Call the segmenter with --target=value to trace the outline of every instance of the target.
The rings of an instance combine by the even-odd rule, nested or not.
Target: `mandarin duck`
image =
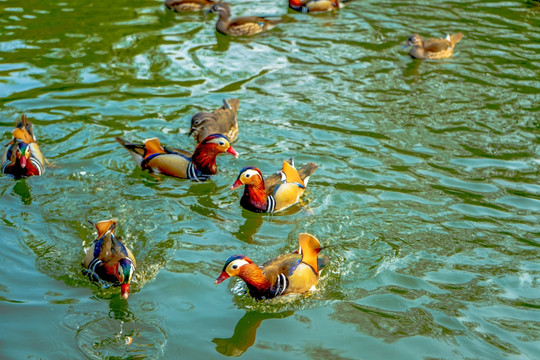
[[[230,19],[231,14],[229,4],[225,3],[216,3],[205,13],[217,13],[219,16],[216,26],[217,31],[225,35],[234,36],[238,36],[253,35],[269,30],[282,21],[281,19],[272,20],[265,17],[253,16],[241,17]]]
[[[182,12],[201,11],[206,9],[210,7],[217,2],[210,0],[165,0],[165,6],[170,9],[177,12]]]
[[[34,135],[32,123],[27,119],[26,115],[22,115],[13,132],[13,137],[10,142],[6,145],[7,147],[2,159],[2,173],[10,174],[17,178],[39,175],[43,175],[45,168],[45,162]]]
[[[98,232],[97,238],[87,252],[83,262],[84,270],[82,272],[92,280],[105,285],[109,283],[115,286],[120,286],[122,298],[127,299],[129,295],[129,286],[136,267],[136,261],[130,250],[113,234],[116,227],[117,221],[112,219],[98,222],[94,224]]]
[[[294,10],[304,13],[312,12],[321,12],[334,11],[340,9],[344,5],[338,0],[289,0],[289,7]]]
[[[247,285],[250,296],[258,300],[265,299],[270,299],[280,295],[299,294],[314,290],[318,282],[320,269],[328,263],[328,256],[319,255],[321,248],[319,241],[313,236],[307,233],[300,233],[298,239],[300,248],[295,252],[282,255],[266,262],[260,268],[251,259],[244,255],[233,255],[227,259],[220,275],[215,281],[216,285],[230,277],[239,276]]]
[[[236,180],[230,189],[233,190],[245,184],[243,196],[241,198],[240,203],[242,207],[253,212],[263,213],[270,213],[283,210],[297,203],[304,192],[306,188],[309,178],[318,166],[314,163],[309,163],[299,170],[295,169],[293,160],[284,161],[282,170],[264,180],[262,173],[258,168],[252,167],[246,167],[241,170]]]
[[[415,58],[422,59],[440,59],[452,56],[454,47],[463,37],[463,33],[456,33],[452,35],[447,34],[444,39],[437,39],[433,38],[429,39],[425,39],[421,36],[417,34],[411,35],[403,46],[404,47],[413,46],[409,52],[409,55]]]
[[[214,134],[208,136],[197,146],[192,154],[183,150],[175,149],[170,149],[162,146],[158,138],[146,139],[143,144],[136,144],[130,143],[119,137],[114,138],[127,149],[141,168],[155,173],[159,173],[176,177],[189,179],[193,181],[205,181],[212,175],[217,174],[216,155],[226,152],[238,158],[238,154],[229,143],[228,139],[224,135],[218,134]]]
[[[240,100],[234,98],[232,99],[223,100],[223,106],[211,112],[200,112],[194,115],[191,120],[191,127],[188,136],[193,135],[195,139],[198,143],[202,142],[206,137],[212,134],[224,134],[231,143],[237,138],[238,134],[237,114]]]

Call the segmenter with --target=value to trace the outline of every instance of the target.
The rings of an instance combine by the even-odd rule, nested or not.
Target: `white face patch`
[[[259,173],[255,170],[251,169],[247,169],[243,174],[243,177],[247,179],[251,178],[253,176],[257,176],[261,177]],[[262,181],[262,178],[261,179]]]
[[[216,145],[223,146],[229,146],[228,142],[223,138],[216,138],[211,140],[210,139],[209,143],[218,144]]]
[[[228,265],[227,270],[228,273],[230,270],[234,271],[238,271],[239,268],[250,263],[243,259],[238,259],[233,261]]]

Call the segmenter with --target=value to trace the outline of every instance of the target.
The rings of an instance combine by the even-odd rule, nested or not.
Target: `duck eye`
[[[238,269],[238,265],[236,264],[234,264],[234,266],[233,264],[231,268],[234,270]]]
[[[245,177],[248,178],[252,175],[249,174],[246,174]]]
[[[224,144],[223,140],[222,142],[221,140],[219,143],[220,146],[223,146]]]

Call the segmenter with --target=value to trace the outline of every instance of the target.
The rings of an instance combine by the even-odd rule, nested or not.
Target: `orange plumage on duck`
[[[248,210],[259,213],[264,212],[269,213],[283,210],[297,203],[304,192],[306,188],[309,178],[317,168],[317,164],[309,163],[299,170],[295,168],[291,158],[290,162],[284,161],[282,170],[265,180],[260,169],[253,167],[246,167],[241,170],[235,183],[231,187],[231,191],[245,184],[244,193],[240,202],[241,206]]]
[[[120,285],[122,297],[127,300],[129,293],[129,288],[136,265],[136,261],[130,250],[115,236],[114,231],[118,221],[110,219],[98,222],[94,224],[98,232],[97,238],[87,252],[83,262],[84,269],[83,273],[91,279],[104,285],[110,283],[116,286]]]
[[[235,255],[228,258],[219,277],[215,281],[216,285],[222,282],[229,277],[238,276],[246,283],[251,296],[257,299],[270,299],[281,295],[306,293],[315,289],[319,279],[319,270],[328,263],[328,256],[318,255],[322,249],[318,240],[312,235],[302,232],[299,236],[299,250],[292,253],[281,255],[264,263],[260,268],[251,259],[244,255]]]
[[[34,135],[32,123],[27,119],[26,115],[22,115],[13,132],[13,139],[7,144],[7,148],[2,158],[2,173],[10,174],[17,178],[26,177],[38,175],[42,175],[45,170],[45,162]]]
[[[229,143],[228,139],[224,135],[218,134],[213,134],[205,138],[196,148],[193,154],[183,150],[175,149],[170,149],[162,146],[158,138],[154,138],[145,140],[144,144],[136,144],[130,143],[119,137],[114,138],[127,149],[140,167],[155,173],[159,173],[180,178],[185,178],[194,181],[205,181],[212,175],[217,174],[217,168],[216,159],[217,155],[226,152],[238,158],[238,154]]]

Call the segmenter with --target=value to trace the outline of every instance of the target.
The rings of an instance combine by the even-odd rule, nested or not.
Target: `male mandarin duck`
[[[304,192],[308,182],[309,178],[317,168],[316,163],[309,163],[299,170],[295,168],[292,159],[288,161],[284,161],[282,170],[264,180],[262,173],[258,168],[252,167],[243,168],[240,172],[235,182],[231,187],[231,191],[245,184],[244,192],[240,202],[241,206],[248,210],[259,213],[263,212],[268,213],[280,211],[285,209],[297,203]]]
[[[244,255],[235,255],[228,258],[219,277],[215,281],[216,285],[222,282],[229,277],[238,276],[246,283],[251,296],[257,299],[270,299],[280,295],[299,294],[314,290],[318,282],[320,269],[328,263],[328,257],[319,254],[321,247],[319,241],[312,235],[302,232],[299,236],[299,250],[292,253],[281,255],[264,263],[260,268],[251,259]]]
[[[265,18],[267,17],[253,16],[241,17],[230,19],[231,14],[229,5],[226,3],[216,3],[206,13],[217,13],[219,16],[216,26],[217,31],[223,34],[233,36],[238,36],[253,35],[269,30],[282,21],[281,19],[273,20]]]
[[[17,178],[39,175],[43,175],[45,168],[45,161],[34,136],[32,123],[27,119],[26,115],[22,115],[13,132],[13,139],[6,145],[7,147],[2,159],[2,173],[10,174]]]
[[[447,34],[444,39],[425,39],[421,36],[417,34],[411,35],[406,42],[403,47],[413,46],[409,52],[410,56],[420,59],[440,59],[452,56],[454,47],[463,37],[463,33],[456,33],[452,35]]]
[[[194,115],[191,120],[191,127],[188,136],[192,134],[198,143],[202,142],[206,137],[212,134],[224,134],[231,143],[237,138],[238,134],[237,114],[240,101],[239,99],[228,99],[223,101],[223,106],[211,112],[200,112]]]
[[[94,281],[101,283],[111,283],[116,286],[120,285],[122,298],[127,299],[129,295],[129,286],[136,267],[136,260],[131,252],[114,234],[117,222],[116,220],[104,220],[94,224],[98,232],[97,238],[87,252],[83,262],[84,269],[83,273],[88,276]]]
[[[165,6],[170,9],[177,12],[181,12],[200,11],[204,10],[210,7],[217,2],[210,0],[165,0]]]
[[[146,139],[143,144],[136,144],[130,143],[119,137],[114,138],[127,149],[141,168],[155,173],[159,173],[176,177],[189,179],[193,181],[205,181],[212,175],[217,174],[216,155],[226,152],[238,158],[238,154],[229,143],[228,139],[224,135],[218,134],[213,134],[206,137],[196,148],[193,155],[183,150],[171,149],[162,146],[158,138]]]
[[[312,12],[321,12],[334,11],[344,6],[339,0],[289,0],[289,7],[294,10],[304,13]]]

